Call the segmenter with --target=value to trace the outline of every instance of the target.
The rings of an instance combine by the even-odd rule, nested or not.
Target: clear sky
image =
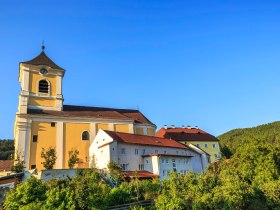
[[[280,1],[253,1],[207,0],[203,1],[171,0],[138,0],[46,1],[20,1],[0,0],[0,58],[1,66],[0,89],[1,93],[0,114],[0,138],[13,138],[13,125],[18,102],[19,89],[18,72],[19,62],[29,60],[40,54],[42,40],[45,40],[46,54],[67,71],[63,83],[64,104],[97,106],[139,109],[160,128],[165,124],[186,125],[197,126],[215,135],[221,134],[231,129],[242,127],[248,127],[269,122],[280,120]]]

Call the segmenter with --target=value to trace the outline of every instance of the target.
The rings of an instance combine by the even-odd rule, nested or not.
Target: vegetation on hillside
[[[72,179],[44,182],[39,181],[32,177],[7,194],[4,206],[7,209],[84,209],[106,209],[110,206],[149,199],[155,199],[155,206],[141,209],[182,210],[211,210],[215,209],[234,210],[260,209],[261,210],[280,209],[280,156],[279,133],[280,122],[249,129],[238,129],[221,136],[227,140],[221,140],[223,144],[228,146],[228,151],[232,153],[230,159],[225,159],[210,165],[205,173],[199,175],[191,172],[187,174],[173,173],[169,174],[169,178],[161,182],[157,179],[150,181],[141,181],[135,178],[129,182],[125,182],[122,178],[120,167],[111,163],[109,164],[111,177],[113,182],[108,180],[107,177],[93,170],[86,170]]]
[[[204,174],[197,175],[191,172],[185,175],[177,173],[173,173],[169,174],[169,178],[160,183],[157,179],[152,181],[141,181],[137,179],[127,182],[122,181],[120,184],[113,187],[106,181],[102,175],[92,170],[86,170],[72,179],[46,182],[42,182],[32,178],[21,184],[15,189],[10,191],[7,196],[4,206],[8,209],[51,209],[108,209],[109,206],[148,199],[155,199],[155,206],[147,209],[154,208],[164,210],[182,210],[186,209],[199,210],[206,210],[219,209],[232,210],[237,209],[241,210],[254,209],[268,210],[271,209],[280,209],[280,146],[257,144],[249,144],[237,149],[235,153],[231,159],[212,164]],[[119,179],[118,175],[115,179]]]
[[[6,160],[11,159],[11,157],[14,153],[14,141],[12,140],[0,140],[0,160]]]
[[[264,145],[262,146],[269,145],[280,146],[280,122],[274,122],[250,128],[235,129],[228,132],[217,137],[220,141],[220,144],[222,152],[227,158],[231,157],[239,148],[241,148],[245,145]]]

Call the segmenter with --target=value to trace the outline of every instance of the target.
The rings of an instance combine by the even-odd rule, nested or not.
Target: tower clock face
[[[48,72],[48,70],[44,68],[42,68],[41,70],[40,68],[40,73],[44,75],[46,75]]]

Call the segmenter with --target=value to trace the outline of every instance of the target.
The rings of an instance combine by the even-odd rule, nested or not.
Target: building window
[[[177,160],[173,159],[172,160],[173,171],[175,171],[176,171],[176,161]],[[174,170],[174,169],[175,169],[175,170]]]
[[[142,152],[143,156],[145,153],[145,149],[143,149]]]
[[[164,169],[163,171],[163,176],[165,176],[166,175],[166,171]]]
[[[31,169],[36,169],[36,165],[31,165]]]
[[[55,122],[51,122],[51,127],[55,127],[56,123]]]
[[[200,144],[197,144],[197,147],[200,148]]]
[[[208,148],[208,144],[205,144],[205,148]]]
[[[209,155],[207,158],[209,164],[211,162],[210,159]]]
[[[33,135],[32,141],[35,142],[39,141],[38,140],[38,135]]]
[[[150,161],[146,160],[146,164],[149,164],[149,162]]]
[[[164,163],[164,159],[162,159],[162,163]]]
[[[177,150],[176,152],[177,156],[179,153]]]
[[[82,140],[89,140],[89,132],[88,131],[84,131],[82,134]]]
[[[122,170],[128,170],[128,164],[121,164]]]
[[[125,148],[121,148],[121,154],[125,154]]]
[[[218,155],[216,154],[214,154],[215,158],[218,158]]]
[[[168,159],[166,159],[166,163],[168,164]]]
[[[164,151],[164,154],[168,153],[166,152],[168,151]]]
[[[139,164],[139,170],[144,170],[144,165],[143,164]]]
[[[214,149],[215,147],[216,149],[216,144],[215,143],[212,145]]]
[[[135,149],[135,155],[138,155],[138,149]]]
[[[45,80],[40,80],[39,83],[39,93],[49,93],[49,83]]]

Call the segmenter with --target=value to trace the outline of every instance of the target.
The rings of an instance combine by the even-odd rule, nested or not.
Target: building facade
[[[64,105],[63,102],[64,98],[62,89],[63,78],[65,75],[65,70],[53,62],[45,53],[43,48],[42,52],[32,60],[25,62],[21,62],[19,66],[19,82],[21,86],[21,91],[19,95],[19,103],[14,126],[15,152],[20,158],[24,160],[26,170],[37,168],[39,170],[43,169],[41,154],[42,149],[51,147],[55,148],[57,155],[57,160],[54,169],[63,169],[68,168],[68,152],[76,148],[79,152],[79,162],[77,167],[81,168],[88,167],[89,161],[89,147],[99,129],[132,133],[154,136],[155,134],[156,126],[137,110],[82,106]]]
[[[204,151],[210,155],[211,162],[214,162],[221,159],[221,154],[220,150],[219,141],[217,138],[210,134],[196,127],[189,127],[191,126],[183,127],[176,127],[174,126],[170,127],[164,126],[166,127],[161,128],[156,134],[157,137],[168,138],[170,138],[177,141],[187,145],[193,144],[192,145],[197,147]]]
[[[205,170],[208,164],[206,156],[201,155],[201,153],[185,145],[170,139],[161,138],[150,136],[109,131],[99,130],[99,131],[92,143],[90,147],[90,167],[100,169],[108,169],[107,165],[111,161],[121,165],[124,171],[146,171],[158,176],[161,178],[166,178],[169,172],[177,171],[175,172],[185,173],[188,171],[192,171],[199,173]]]

